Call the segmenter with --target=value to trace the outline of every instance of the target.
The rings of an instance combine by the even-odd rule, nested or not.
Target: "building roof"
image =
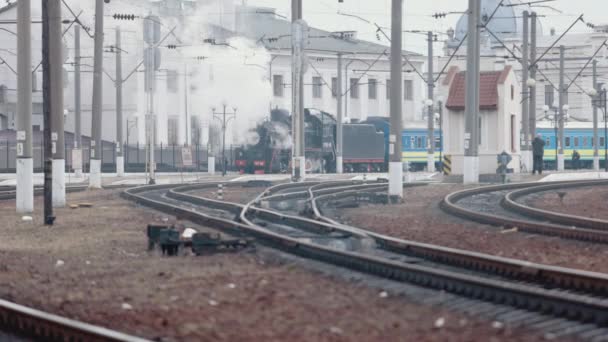
[[[498,110],[498,86],[504,83],[512,69],[508,65],[503,71],[489,71],[480,73],[480,110]],[[454,79],[451,83],[448,99],[446,105],[447,109],[459,111],[465,110],[466,90],[465,72],[460,72],[454,75]]]
[[[526,10],[532,12],[533,8],[526,6],[509,6],[513,4],[517,5],[521,3],[511,0],[481,0],[481,11],[480,15],[481,23],[485,25],[487,22],[487,28],[502,40],[509,38],[517,38],[522,36],[523,28],[522,12]],[[464,13],[458,20],[454,33],[454,39],[448,42],[451,47],[456,47],[468,32],[468,13]],[[540,38],[543,34],[542,24],[539,20],[537,28],[537,34]],[[492,45],[498,44],[497,39],[488,34],[485,34],[490,41]],[[489,17],[496,11],[492,20],[488,22]],[[463,45],[466,45],[466,40]]]
[[[241,16],[237,21],[237,31],[249,38],[263,44],[268,50],[291,50],[291,32],[292,26],[291,21],[278,17],[275,13],[273,9],[253,7],[240,7]],[[326,52],[335,53],[340,52],[346,54],[373,54],[390,53],[390,47],[372,42],[361,40],[356,38],[356,33],[352,31],[353,37],[349,37],[349,34],[343,36],[331,32],[310,27],[309,36],[310,36],[309,43],[307,50],[321,53]],[[415,56],[422,56],[419,54],[404,50],[404,54]]]

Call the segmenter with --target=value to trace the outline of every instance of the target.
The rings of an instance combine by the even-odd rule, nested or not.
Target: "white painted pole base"
[[[428,154],[427,157],[427,171],[430,172],[434,172],[435,170],[435,158],[434,154]]]
[[[600,161],[599,156],[594,156],[593,161],[593,170],[595,171],[599,171],[600,169]]]
[[[337,157],[336,158],[336,173],[338,174],[342,174],[343,172],[343,157],[339,156]]]
[[[17,158],[16,163],[17,180],[16,187],[16,212],[22,214],[32,213],[34,209],[34,198],[33,175],[33,158]]]
[[[305,175],[306,174],[305,169],[306,168],[305,157],[294,157],[292,161],[292,179],[293,179],[299,182],[304,181]]]
[[[564,155],[562,154],[558,154],[557,157],[557,167],[558,171],[563,171],[565,170]]]
[[[210,156],[209,158],[208,156],[208,174],[210,175],[214,175],[215,173],[215,157]]]
[[[521,154],[522,162],[528,172],[531,172],[533,169],[533,156],[532,151],[523,151],[522,149]]]
[[[54,208],[60,208],[65,207],[66,203],[66,192],[65,169],[65,159],[53,159],[52,164],[52,204]]]
[[[397,197],[399,201],[403,199],[403,166],[402,162],[389,162],[389,198]]]
[[[89,188],[96,189],[101,189],[102,187],[101,161],[101,160],[90,159],[90,164]]]
[[[463,162],[463,184],[479,184],[479,157],[475,157],[465,156]]]
[[[124,165],[124,156],[117,156],[116,159],[116,163],[117,177],[123,177],[125,176]]]

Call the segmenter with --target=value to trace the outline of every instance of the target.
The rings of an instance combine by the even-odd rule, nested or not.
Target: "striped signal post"
[[[443,165],[443,170],[442,170],[444,175],[447,176],[451,175],[452,169],[452,160],[451,155],[445,155],[443,156],[443,160],[442,167]]]
[[[219,200],[223,200],[223,184],[218,184],[217,199]]]

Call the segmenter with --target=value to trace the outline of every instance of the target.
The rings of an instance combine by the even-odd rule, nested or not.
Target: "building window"
[[[375,79],[369,79],[368,82],[368,98],[372,100],[378,99],[377,98],[377,80]]]
[[[599,146],[604,147],[605,145],[605,137],[600,137],[599,142],[600,140],[600,142]]]
[[[480,146],[482,143],[482,136],[481,132],[483,132],[482,129],[482,119],[480,116],[478,119],[478,135],[477,133],[478,139],[478,145]]]
[[[390,86],[391,82],[390,79],[387,79],[386,82],[386,99],[389,100],[390,100],[391,91],[391,87]]]
[[[355,78],[351,78],[350,81],[350,97],[353,99],[358,99],[359,97],[359,79]]]
[[[587,137],[583,137],[583,145],[581,146],[585,147],[589,146],[588,143],[588,139]]]
[[[168,144],[171,145],[177,145],[178,143],[178,125],[179,121],[177,116],[172,116],[168,118],[167,126],[168,140]]]
[[[178,91],[178,72],[175,70],[167,70],[167,91],[171,93],[177,93]]]
[[[544,89],[545,93],[545,105],[552,107],[554,103],[554,89],[552,85],[548,84],[549,85],[545,85]]]
[[[322,90],[323,82],[321,78],[322,77],[314,77],[312,78],[313,86],[313,98],[322,98]]]
[[[404,99],[407,101],[412,101],[413,99],[413,81],[411,80],[404,80]]]
[[[511,85],[510,90],[511,94],[510,92],[511,96],[511,100],[514,100],[515,90],[514,85]]]
[[[331,81],[332,97],[335,98],[337,97],[338,85],[337,77],[333,77]]]
[[[570,147],[571,145],[571,141],[570,137],[565,137],[565,147]]]
[[[284,95],[284,87],[283,76],[281,75],[274,75],[273,78],[273,92],[275,97],[283,97]]]
[[[574,137],[574,147],[578,147],[579,145],[579,139],[578,137]]]

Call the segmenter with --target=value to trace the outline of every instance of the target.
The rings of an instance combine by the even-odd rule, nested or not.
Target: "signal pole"
[[[116,50],[116,67],[115,65],[116,73],[115,77],[116,99],[116,122],[117,126],[116,141],[116,161],[117,177],[124,177],[124,163],[123,140],[123,110],[122,87],[123,83],[122,74],[122,60],[121,37],[121,31],[119,25],[116,29],[116,36],[115,40]]]
[[[63,54],[62,33],[61,0],[48,0],[49,32],[49,58],[50,70],[51,116],[51,139],[53,158],[52,166],[53,170],[53,206],[59,208],[64,207],[66,203],[65,174],[65,155],[64,132],[63,84],[63,65],[64,61]]]
[[[343,127],[342,123],[343,117],[343,108],[342,101],[343,97],[342,90],[342,69],[343,57],[341,53],[338,53],[337,58],[337,68],[338,68],[336,89],[337,111],[337,118],[336,151],[336,173],[341,174],[343,173]]]
[[[523,33],[522,56],[522,87],[523,91],[522,98],[522,123],[523,141],[521,145],[521,149],[523,162],[527,169],[530,169],[531,153],[529,123],[530,125],[529,100],[530,96],[528,84],[529,74],[529,15],[528,11],[523,11]]]
[[[592,97],[593,113],[593,171],[599,171],[600,164],[599,163],[599,151],[598,147],[599,143],[598,124],[598,100],[601,89],[598,89],[598,84],[597,77],[598,79],[597,68],[597,60],[593,59],[593,88],[595,91],[595,96]]]
[[[101,136],[102,114],[103,77],[102,73],[103,67],[103,49],[104,35],[103,31],[104,25],[104,10],[103,6],[104,0],[96,0],[95,15],[94,57],[93,91],[92,108],[92,133],[90,157],[90,169],[89,188],[102,188],[101,166],[102,162],[101,157],[101,145],[102,141]]]
[[[566,92],[565,79],[564,81],[565,73],[565,46],[561,45],[559,49],[560,57],[559,90],[559,121],[558,144],[557,167],[558,171],[564,171],[564,152],[563,148],[564,140],[564,109]]]
[[[390,117],[389,152],[390,156],[389,169],[389,199],[393,202],[401,202],[403,199],[403,178],[402,155],[402,72],[402,54],[403,0],[392,0],[392,8],[391,55],[390,62],[391,72]]]
[[[81,115],[81,82],[80,65],[81,61],[80,42],[80,27],[77,23],[74,27],[75,51],[75,59],[74,88],[75,97],[74,95],[75,103],[75,131],[73,157],[76,153],[80,161],[78,167],[74,170],[77,178],[82,177],[82,167],[83,161],[81,131],[82,130]]]
[[[50,36],[49,9],[50,1],[42,1],[42,59],[43,81],[43,100],[44,152],[44,219],[45,225],[53,225],[55,218],[53,212],[53,178],[52,180],[53,172],[52,168],[53,160],[53,154],[51,142],[52,134],[51,135],[52,125],[52,104],[51,83],[50,42]]]
[[[427,89],[428,103],[426,103],[427,107],[427,123],[428,127],[427,142],[428,146],[427,167],[428,172],[433,172],[435,169],[435,152],[434,129],[434,76],[433,53],[434,55],[433,46],[433,32],[428,31],[428,52]]]
[[[536,135],[536,130],[537,94],[536,86],[529,88],[530,99],[529,102],[529,133],[530,141],[534,139]],[[530,19],[531,23],[530,34],[531,35],[530,42],[530,61],[535,62],[537,57],[537,16],[536,12],[532,12]],[[537,66],[536,62],[530,67],[530,78],[536,82]]]
[[[17,4],[17,47],[18,51],[17,66],[18,73],[17,82],[18,93],[17,94],[17,122],[16,181],[16,211],[19,213],[31,213],[34,209],[33,166],[32,131],[32,71],[31,66],[32,62],[31,47],[31,4],[30,0],[20,0]]]
[[[306,24],[302,19],[302,0],[292,0],[292,92],[292,133],[294,140],[292,168],[293,172],[293,180],[300,181],[304,180],[305,174],[305,157],[304,126],[303,83],[304,67],[304,46],[307,39],[308,32],[308,28]]]
[[[480,58],[479,49],[480,0],[469,0],[468,17],[468,29],[467,56],[466,85],[465,122],[464,150],[463,177],[464,184],[474,184],[479,183],[479,158],[478,154],[479,136],[478,122],[479,100],[479,62]]]

